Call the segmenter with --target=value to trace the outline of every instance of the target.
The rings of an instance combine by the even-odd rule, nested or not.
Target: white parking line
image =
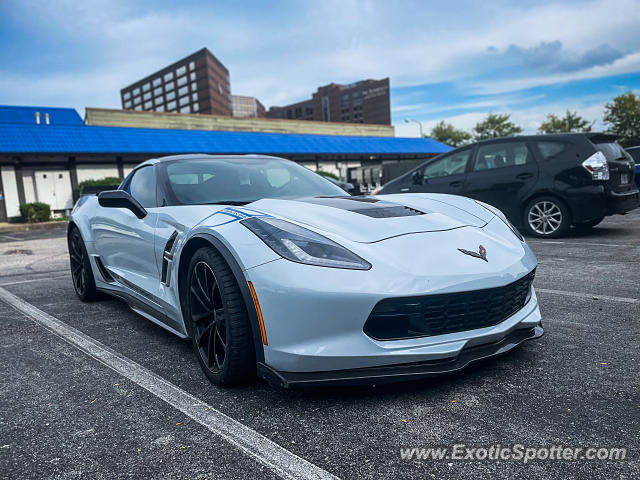
[[[8,239],[12,241],[20,241],[21,239],[19,238],[4,234],[0,234],[0,237]]]
[[[635,304],[640,303],[640,299],[633,298],[612,296],[583,293],[551,289],[537,288],[536,286],[535,291],[537,292],[553,294],[576,297],[581,298],[586,298],[594,300],[604,300]]]
[[[287,479],[336,479],[337,477],[289,451],[255,431],[240,423],[140,365],[81,332],[39,309],[0,287],[0,299],[34,320],[58,336],[126,378],[134,382],[154,395],[199,423],[281,477]]]
[[[70,274],[63,274],[65,275],[60,275],[51,277],[51,276],[44,277],[32,279],[17,281],[12,282],[0,283],[0,287],[15,285],[20,284],[36,282],[41,281],[48,281],[60,278],[62,278],[70,276]]]

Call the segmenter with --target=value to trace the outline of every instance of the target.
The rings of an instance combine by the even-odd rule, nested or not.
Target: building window
[[[297,119],[302,117],[302,108],[300,107],[296,107],[295,110],[295,118]]]
[[[189,64],[189,68],[190,70],[194,70],[195,68],[195,62],[193,61],[192,60]]]
[[[162,94],[162,87],[157,87],[159,88],[155,88],[153,94],[154,92],[154,96],[158,96]]]
[[[140,94],[140,90],[139,88],[135,88],[133,91],[133,95],[136,96]]]
[[[175,86],[174,82],[169,82],[165,84],[165,91],[169,91],[174,89],[175,87]]]
[[[198,93],[196,92],[192,94],[192,99],[195,103],[198,99]]]
[[[195,81],[196,77],[196,76],[195,72],[191,72],[190,75],[190,79],[191,81]]]
[[[168,72],[168,73],[164,75],[164,81],[167,82],[172,80],[173,78],[173,72]]]
[[[362,100],[361,93],[359,92],[354,92],[352,95],[353,103],[354,107],[356,105],[362,105]]]
[[[192,107],[193,112],[198,112],[199,110],[199,108],[198,103],[194,103]]]
[[[130,99],[131,93],[129,92],[125,92],[123,95],[123,99],[126,100]]]
[[[181,113],[190,113],[191,111],[190,106],[189,105],[182,107],[180,110]]]
[[[161,85],[162,81],[163,80],[159,77],[155,79],[154,79],[152,83],[153,87],[156,87]]]
[[[139,111],[142,110],[142,106],[140,105],[136,105],[134,108],[134,109]]]
[[[124,108],[130,108],[131,106],[132,105],[130,100],[128,100],[124,102]]]
[[[178,96],[182,96],[188,93],[188,87],[184,86],[186,87],[181,87],[178,91]]]
[[[151,109],[153,105],[152,101],[148,101],[144,103],[144,107],[146,111],[147,110]]]
[[[330,121],[329,96],[323,96],[321,100],[322,112],[322,120],[325,121]]]
[[[144,92],[143,99],[145,100],[149,100],[151,97],[151,92],[146,92],[145,94]]]
[[[149,91],[151,87],[150,83],[145,83],[142,87],[143,92],[145,92]]]
[[[191,90],[193,91],[197,91],[197,85],[195,82],[191,84]]]
[[[185,85],[186,85],[188,80],[186,76],[182,76],[177,79],[177,86],[179,87]]]
[[[175,92],[170,92],[166,94],[166,100],[173,100],[175,97]]]
[[[309,117],[313,115],[313,108],[309,106],[306,106],[305,109],[305,115]]]
[[[155,110],[159,112],[163,112],[164,110],[164,105],[158,105],[160,106],[156,106]]]
[[[138,105],[139,104],[141,103],[141,97],[137,96],[138,97],[134,97],[134,104]]]
[[[182,106],[183,106],[189,103],[190,101],[189,97],[187,96],[186,96],[179,99],[179,105]]]
[[[180,76],[185,74],[186,72],[186,66],[180,66],[176,71],[176,76]]]
[[[176,107],[176,102],[174,101],[172,101],[167,103],[167,111],[174,111]]]
[[[158,105],[162,104],[163,102],[163,98],[161,97],[156,97],[155,100],[155,104]]]

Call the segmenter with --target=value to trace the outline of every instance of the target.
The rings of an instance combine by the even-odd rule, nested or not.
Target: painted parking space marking
[[[282,478],[287,479],[337,479],[337,477],[275,443],[264,436],[230,417],[135,362],[58,319],[48,314],[4,289],[0,286],[0,299],[12,307],[35,321],[59,337],[183,413],[238,449]]]
[[[535,289],[536,292],[568,296],[581,298],[585,298],[593,300],[603,300],[619,302],[623,303],[640,304],[640,299],[603,295],[594,294],[559,290],[553,289],[535,288]]]
[[[66,274],[62,275],[59,275],[51,277],[51,276],[36,278],[25,280],[16,281],[10,282],[0,283],[0,287],[16,285],[21,284],[37,282],[42,281],[48,281],[61,278],[69,277],[71,274]]]
[[[638,247],[638,245],[624,244],[597,243],[587,242],[575,242],[561,241],[539,240],[535,240],[527,239],[527,243],[531,243],[539,245],[550,244],[554,244],[576,246],[595,246],[618,247]]]

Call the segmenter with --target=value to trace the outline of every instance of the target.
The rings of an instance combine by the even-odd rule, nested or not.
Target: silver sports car
[[[438,375],[464,368],[469,363],[507,352],[523,342],[543,335],[537,298],[532,286],[537,260],[521,235],[496,208],[462,197],[438,194],[350,196],[334,184],[296,163],[275,157],[186,155],[148,160],[135,168],[118,189],[80,198],[69,219],[68,238],[73,285],[82,301],[96,300],[103,292],[122,299],[136,312],[182,338],[190,337],[201,367],[212,383],[229,385],[259,377],[279,386],[338,383],[377,383]]]

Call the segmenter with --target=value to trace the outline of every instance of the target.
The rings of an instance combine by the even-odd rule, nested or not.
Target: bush
[[[41,202],[33,202],[35,203],[20,204],[20,212],[23,217],[27,222],[32,223],[45,222],[50,220],[51,214],[51,210],[49,205]]]
[[[92,187],[101,186],[112,187],[110,186],[116,187],[120,185],[122,181],[119,177],[107,177],[105,178],[84,180],[78,184],[78,194],[86,187]]]
[[[338,176],[333,173],[321,170],[316,170],[318,171],[314,172],[322,176],[332,178],[336,180],[340,180]]]

